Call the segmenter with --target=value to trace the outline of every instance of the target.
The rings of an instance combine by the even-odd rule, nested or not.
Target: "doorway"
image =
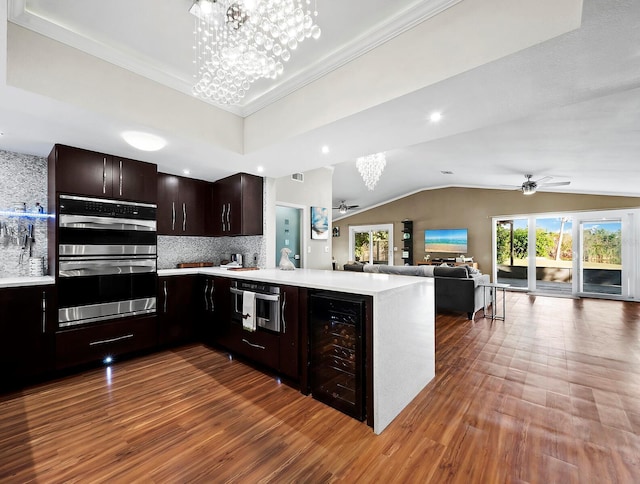
[[[384,224],[382,225],[358,226],[353,226],[349,228],[349,240],[350,260],[373,264],[393,265],[393,254],[392,250],[393,232],[393,224]]]
[[[590,294],[622,295],[622,273],[623,269],[622,250],[622,220],[583,220],[580,224],[580,243],[582,256],[579,260],[580,268],[580,292]]]
[[[301,232],[302,228],[302,209],[298,208],[278,205],[276,208],[276,264],[280,262],[282,248],[289,248],[291,251],[289,258],[293,263],[296,268],[300,268],[302,262],[301,258],[302,252],[301,242],[302,238]]]

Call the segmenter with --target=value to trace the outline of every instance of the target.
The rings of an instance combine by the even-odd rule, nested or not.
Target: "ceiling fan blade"
[[[350,209],[348,210],[352,209],[357,208],[360,206],[358,205],[351,205],[346,207],[348,208],[346,209]]]
[[[561,186],[565,186],[570,184],[570,181],[565,181],[563,182],[556,182],[539,184],[539,187],[544,187]]]
[[[552,176],[546,176],[539,179],[540,180],[536,180],[533,182],[539,185],[545,180],[549,180],[553,178]]]

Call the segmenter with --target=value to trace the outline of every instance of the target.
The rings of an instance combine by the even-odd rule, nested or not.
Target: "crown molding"
[[[351,41],[326,55],[311,66],[294,74],[291,79],[275,85],[262,94],[244,104],[235,106],[219,105],[205,100],[201,101],[215,107],[243,117],[248,116],[296,91],[381,45],[426,20],[462,1],[463,0],[416,0],[415,2],[359,35]],[[191,78],[186,79],[179,72],[172,72],[164,65],[147,56],[116,48],[80,32],[75,32],[65,25],[56,23],[29,10],[25,0],[8,0],[8,20],[20,26],[67,45],[190,96],[193,82]]]
[[[359,35],[350,42],[331,52],[311,66],[298,72],[292,80],[279,84],[249,103],[243,107],[243,116],[248,116],[273,103],[287,96],[297,90],[315,81],[407,31],[428,19],[461,2],[463,0],[419,0],[403,9],[398,11],[392,16]]]

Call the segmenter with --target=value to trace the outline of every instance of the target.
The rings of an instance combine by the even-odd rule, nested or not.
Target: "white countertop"
[[[26,276],[24,277],[18,277],[0,278],[0,288],[28,286],[47,285],[54,284],[56,279],[52,276],[32,277]]]
[[[346,271],[299,269],[291,271],[285,271],[278,269],[263,269],[244,271],[231,271],[215,267],[213,268],[170,269],[158,270],[158,276],[166,276],[196,274],[211,275],[269,283],[279,284],[365,295],[373,295],[395,289],[425,282],[434,279],[412,276],[365,273]]]

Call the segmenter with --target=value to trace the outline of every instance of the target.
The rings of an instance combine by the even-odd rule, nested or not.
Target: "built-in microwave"
[[[231,286],[232,308],[232,320],[238,322],[242,322],[243,318],[243,297],[246,292],[250,292],[255,294],[255,311],[256,327],[276,332],[281,332],[282,328],[281,321],[280,293],[280,287],[248,281],[234,281]]]

